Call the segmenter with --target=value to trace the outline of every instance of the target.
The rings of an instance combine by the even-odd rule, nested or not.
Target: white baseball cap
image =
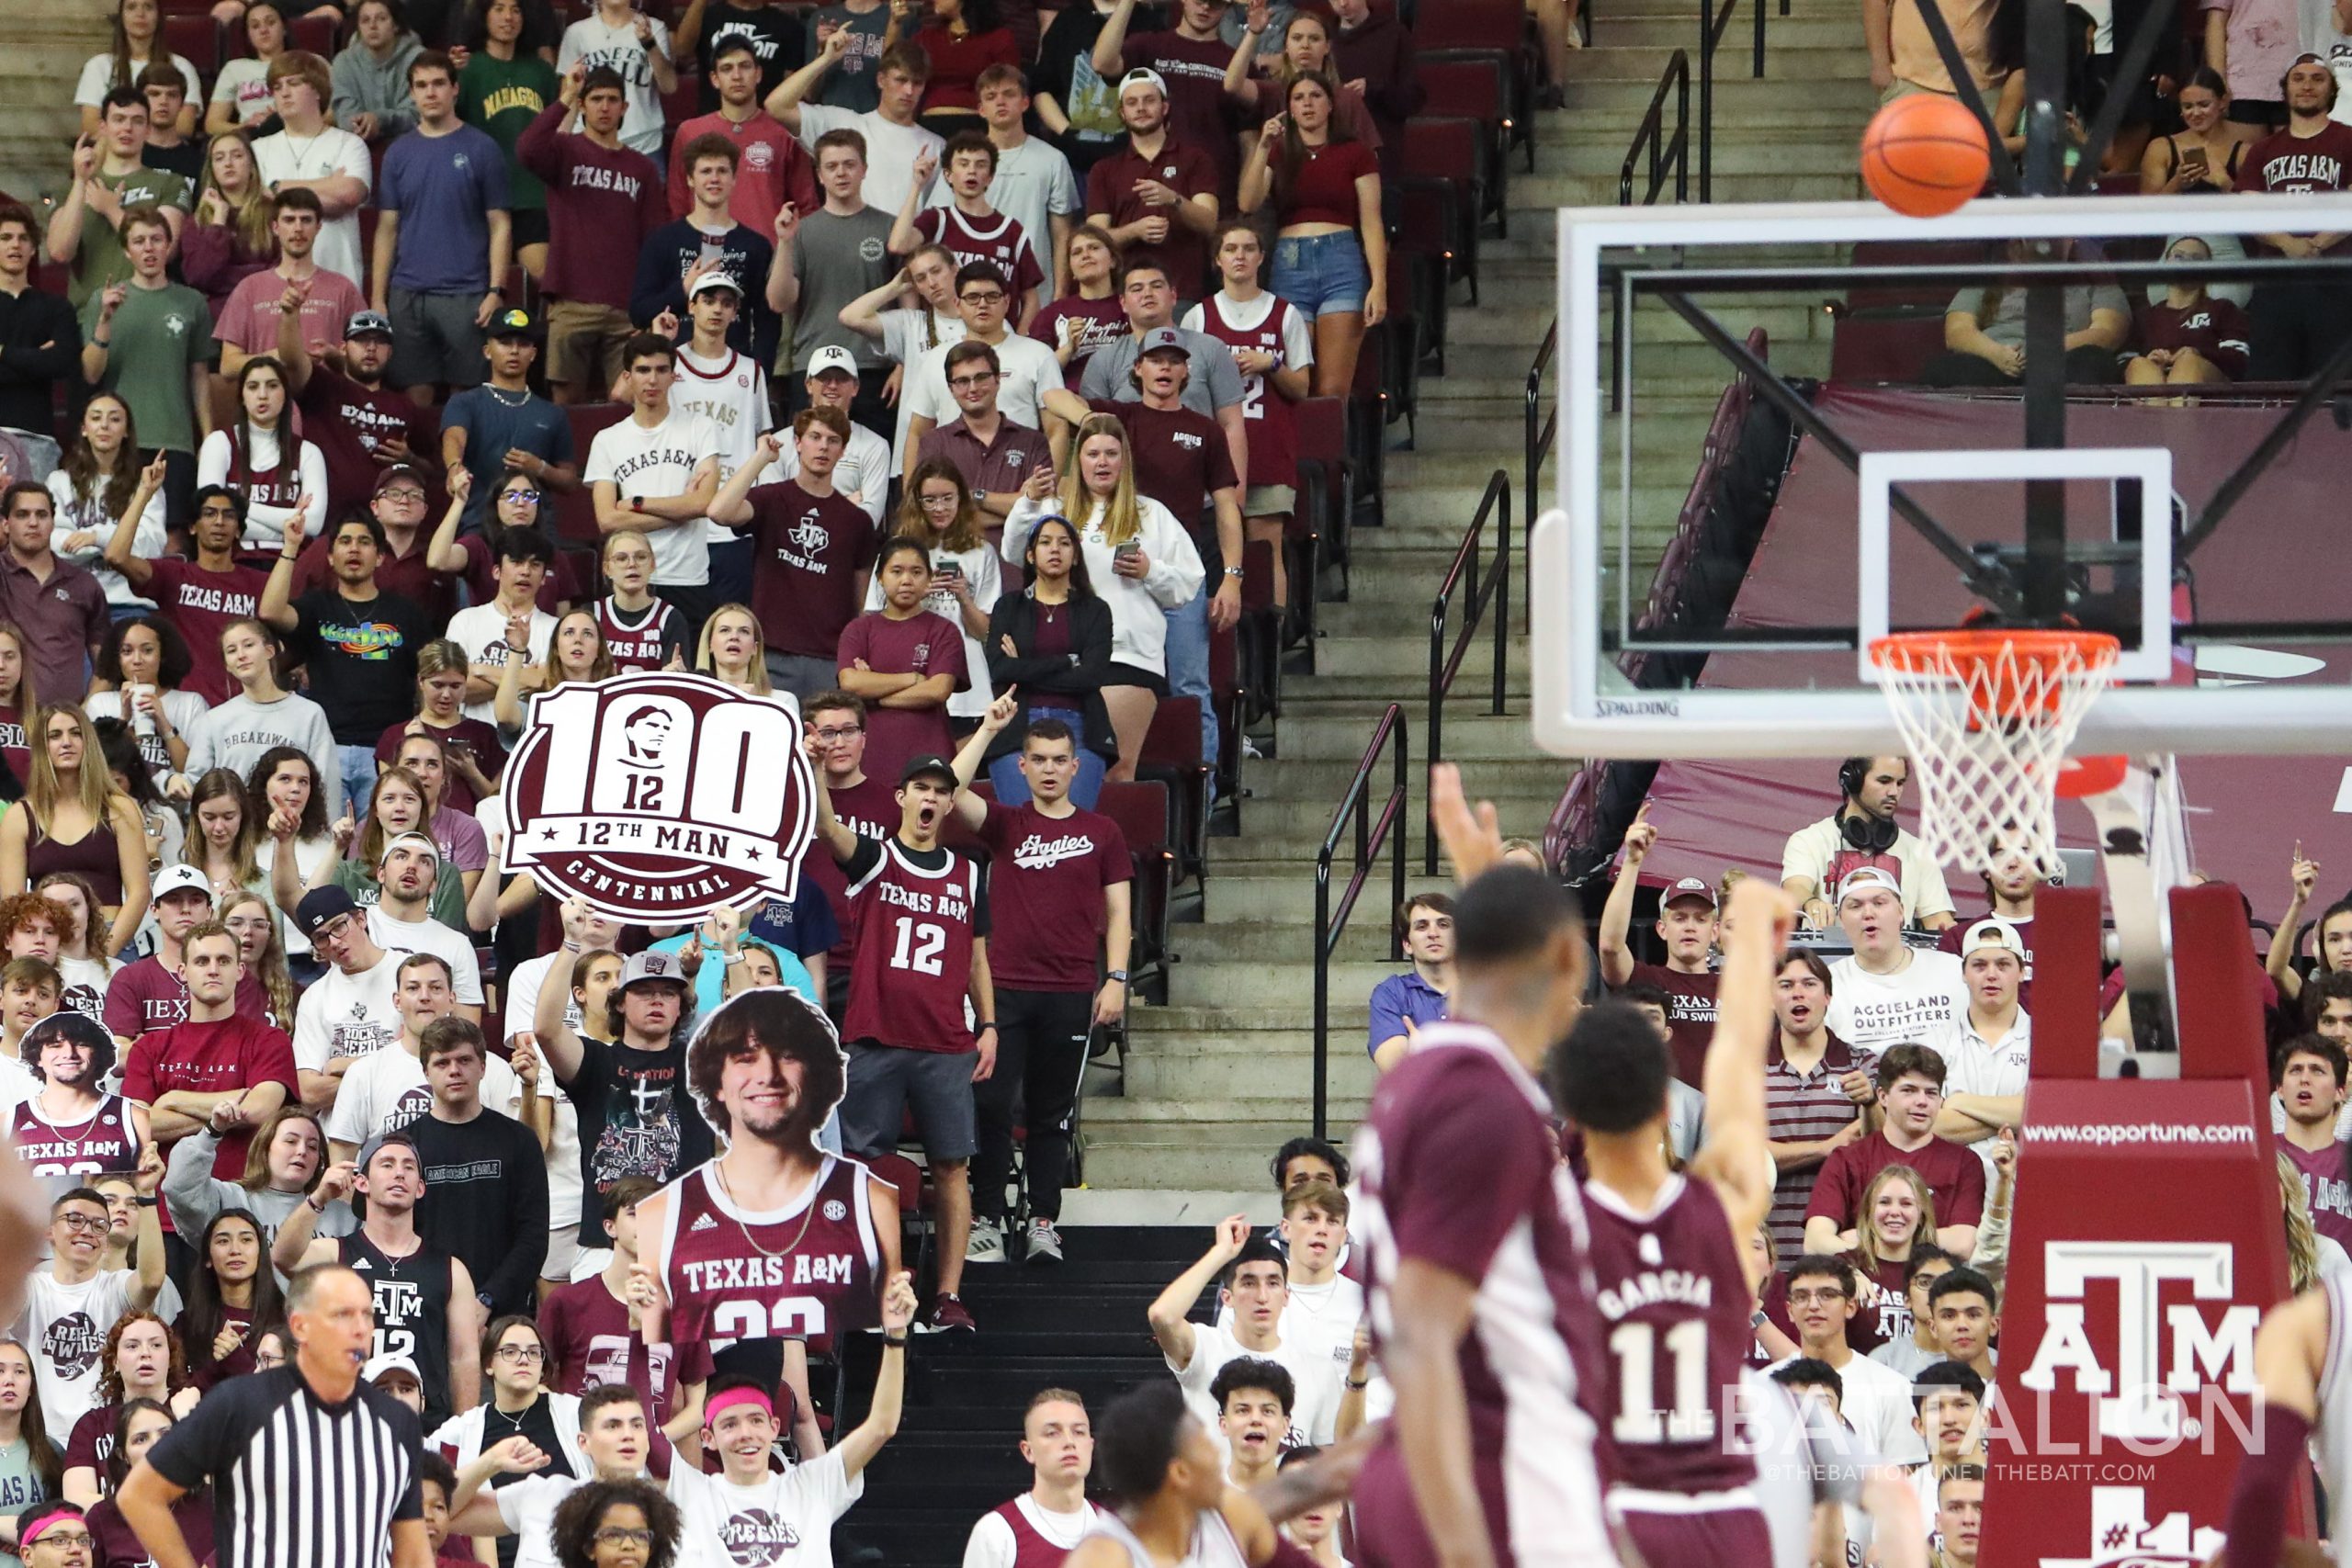
[[[813,355],[806,372],[807,377],[813,378],[830,371],[836,371],[854,377],[859,376],[859,369],[854,355],[845,348],[836,345],[828,345],[818,350]]]
[[[1883,868],[1872,865],[1865,865],[1851,871],[1838,886],[1838,901],[1840,905],[1856,892],[1871,887],[1883,888],[1901,898],[1903,889],[1895,876]]]
[[[1961,946],[1961,955],[1963,959],[1978,951],[1990,949],[2009,952],[2023,961],[2026,951],[2019,932],[2012,922],[1997,918],[1986,918],[1970,926],[1964,934]]]

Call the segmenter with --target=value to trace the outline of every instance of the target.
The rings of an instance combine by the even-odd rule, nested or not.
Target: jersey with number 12
[[[981,874],[976,863],[952,851],[911,852],[895,836],[880,840],[860,875],[854,866],[847,891],[857,919],[858,936],[842,1031],[843,1039],[951,1055],[976,1049],[965,1006],[975,938],[985,933]]]

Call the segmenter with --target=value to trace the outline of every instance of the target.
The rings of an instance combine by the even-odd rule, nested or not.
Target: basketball
[[[1861,174],[1866,186],[1876,198],[1897,212],[1915,217],[1939,216],[1955,209],[1980,191],[1989,172],[1989,152],[1982,126],[1972,112],[1955,99],[1924,92],[1901,97],[1879,109],[1861,140]]]

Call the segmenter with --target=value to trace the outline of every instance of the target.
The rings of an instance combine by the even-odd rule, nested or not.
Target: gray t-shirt
[[[839,3],[819,7],[808,14],[807,36],[808,58],[813,61],[821,53],[820,25],[828,33],[837,27],[847,28],[854,36],[854,45],[822,79],[811,101],[863,113],[876,109],[879,104],[876,74],[891,11],[886,3],[860,14]]]
[[[1189,351],[1190,374],[1182,399],[1182,406],[1213,420],[1220,409],[1241,403],[1244,394],[1240,375],[1230,350],[1220,341],[1204,333],[1177,328]],[[1080,392],[1089,398],[1138,402],[1142,396],[1128,375],[1137,360],[1137,340],[1130,333],[1103,345],[1088,360]]]
[[[802,287],[796,314],[792,366],[804,374],[819,347],[841,346],[849,350],[862,367],[878,367],[885,362],[873,341],[839,324],[839,312],[849,303],[889,280],[899,268],[887,249],[893,216],[869,206],[846,218],[822,209],[802,221],[793,241],[791,265]]]
[[[1951,312],[1966,312],[1978,316],[1980,329],[1992,340],[2006,346],[2023,346],[2026,335],[2027,291],[2022,288],[2000,288],[1990,313],[1985,310],[1986,288],[1971,286],[1957,293],[1948,310]],[[2120,289],[2111,283],[2104,282],[2071,285],[2064,289],[2064,332],[2070,335],[2088,328],[2094,310],[2110,310],[2130,318],[2130,307]]]

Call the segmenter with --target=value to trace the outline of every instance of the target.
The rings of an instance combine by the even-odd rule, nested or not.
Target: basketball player
[[[1581,1194],[1557,1159],[1545,1094],[1532,1075],[1577,1016],[1586,974],[1581,920],[1558,883],[1540,871],[1506,865],[1492,806],[1468,807],[1454,768],[1431,769],[1431,810],[1464,886],[1456,908],[1457,983],[1452,1021],[1420,1030],[1416,1050],[1379,1084],[1353,1155],[1361,1187],[1352,1226],[1367,1260],[1378,1358],[1396,1393],[1396,1411],[1356,1489],[1360,1559],[1370,1568],[1481,1568],[1523,1562],[1604,1568],[1618,1562],[1604,1522],[1592,1402],[1605,1377]],[[1496,1366],[1490,1346],[1512,1345],[1510,1369]]]
[[[658,1306],[641,1324],[647,1341],[708,1345],[715,1372],[744,1372],[772,1390],[781,1374],[782,1340],[803,1337],[826,1344],[874,1324],[883,1281],[897,1271],[898,1206],[895,1190],[855,1160],[824,1154],[816,1137],[842,1094],[843,1058],[831,1024],[813,1004],[783,987],[740,993],[709,1017],[686,1049],[687,1087],[726,1145],[724,1151],[636,1205],[639,1271],[650,1280]]]
[[[1591,1261],[1611,1356],[1605,1403],[1616,1460],[1610,1495],[1611,1516],[1649,1562],[1752,1564],[1770,1555],[1770,1534],[1752,1489],[1755,1461],[1719,1432],[1718,1392],[1736,1383],[1753,1333],[1740,1239],[1762,1224],[1771,1205],[1771,1167],[1765,1154],[1764,1054],[1772,1021],[1773,963],[1794,924],[1793,908],[1781,890],[1751,877],[1734,888],[1721,977],[1720,1007],[1702,1079],[1710,1110],[1710,1138],[1683,1176],[1668,1167],[1668,1093],[1674,1065],[1645,1018],[1621,1004],[1589,1009],[1551,1058],[1545,1077],[1557,1108],[1584,1134]]]
[[[272,1248],[272,1264],[285,1276],[321,1263],[342,1263],[368,1284],[374,1303],[373,1356],[408,1352],[418,1361],[425,1397],[424,1428],[429,1431],[480,1400],[482,1307],[464,1262],[427,1247],[414,1226],[415,1208],[425,1186],[415,1144],[405,1131],[374,1136],[363,1149],[357,1165],[338,1162],[323,1172],[317,1189],[283,1221]],[[338,1238],[313,1238],[315,1221],[327,1204],[356,1193],[367,1200],[365,1216],[356,1231]]]
[[[985,882],[975,863],[940,842],[960,785],[951,763],[937,755],[913,757],[900,773],[896,830],[886,840],[868,839],[837,816],[831,804],[827,747],[813,729],[805,742],[816,768],[816,832],[844,874],[856,935],[841,1038],[848,1044],[846,1084],[840,1101],[842,1141],[848,1152],[871,1159],[894,1152],[909,1110],[928,1157],[936,1197],[937,1291],[926,1321],[930,1329],[972,1331],[976,1325],[958,1294],[971,1226],[970,1158],[977,1149],[977,1116],[972,1085],[992,1073],[997,1044],[986,950],[989,914]],[[967,1022],[967,993],[976,1011]]]
[[[1033,1468],[1032,1488],[983,1516],[974,1526],[965,1549],[962,1568],[1059,1568],[1064,1558],[1104,1512],[1084,1497],[1095,1448],[1083,1397],[1066,1389],[1048,1388],[1035,1395],[1024,1416],[1021,1455]]]
[[[2352,1401],[2344,1397],[2352,1359],[2352,1284],[2342,1273],[2323,1275],[2317,1283],[2267,1313],[2255,1339],[2255,1371],[2261,1388],[2254,1405],[2261,1428],[2240,1463],[2226,1518],[2226,1568],[2273,1568],[2352,1560],[2352,1509],[2342,1506],[2352,1495]],[[2320,1483],[2336,1505],[2331,1510],[2333,1558],[2309,1543],[2284,1539],[2296,1483],[2315,1459]]]
[[[21,1044],[27,1060],[43,1083],[39,1093],[17,1107],[8,1127],[15,1148],[53,1196],[102,1174],[136,1171],[141,1150],[151,1144],[147,1109],[97,1088],[117,1059],[115,1043],[103,1025],[85,1013],[68,1009],[41,1019],[28,1031]]]
[[[1278,1518],[1293,1517],[1345,1487],[1363,1447],[1346,1444],[1309,1463],[1289,1467],[1258,1495],[1245,1494],[1225,1483],[1217,1448],[1172,1382],[1158,1379],[1122,1394],[1102,1412],[1098,1446],[1100,1481],[1114,1507],[1097,1517],[1063,1568],[1313,1568],[1313,1560],[1274,1529]]]

